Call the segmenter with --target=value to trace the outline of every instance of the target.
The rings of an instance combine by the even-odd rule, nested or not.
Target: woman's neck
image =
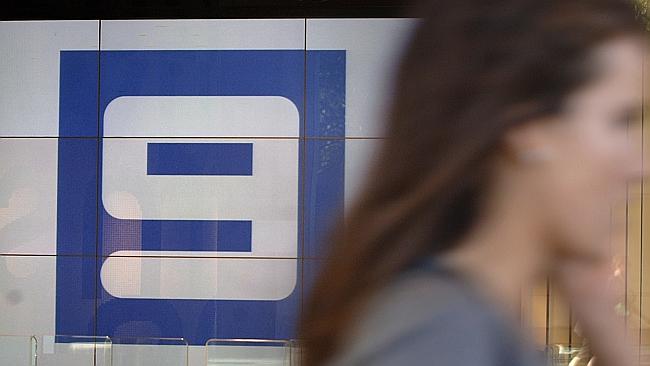
[[[469,279],[482,294],[503,310],[506,315],[516,322],[520,319],[522,289],[530,288],[543,275],[547,261],[542,238],[536,221],[529,216],[522,214],[520,205],[509,205],[498,210],[491,210],[491,216],[482,218],[455,248],[441,257],[446,264]]]

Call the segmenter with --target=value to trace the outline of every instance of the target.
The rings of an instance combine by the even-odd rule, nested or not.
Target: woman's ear
[[[557,124],[555,120],[547,119],[541,119],[522,124],[512,128],[505,134],[503,144],[505,152],[509,160],[517,163],[526,165],[543,163],[552,160],[556,154],[554,143],[556,139],[555,132]]]

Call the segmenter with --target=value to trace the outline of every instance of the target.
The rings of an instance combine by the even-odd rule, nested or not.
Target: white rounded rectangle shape
[[[204,253],[190,257],[177,257],[178,253],[167,252],[119,251],[110,255],[104,262],[101,268],[100,277],[104,289],[114,297],[124,298],[217,300],[280,300],[290,296],[296,286],[297,274],[297,259],[276,258],[268,259],[230,258],[205,257],[211,253]]]
[[[293,102],[283,96],[122,96],[111,101],[104,112],[104,137],[293,137],[298,138],[300,121],[298,109]]]

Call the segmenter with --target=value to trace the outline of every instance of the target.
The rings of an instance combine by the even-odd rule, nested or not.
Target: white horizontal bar
[[[294,103],[283,96],[122,96],[111,101],[104,112],[104,137],[266,137],[299,137],[299,113]]]
[[[113,296],[121,298],[224,300],[280,300],[290,295],[295,288],[297,276],[297,259],[222,258],[182,257],[168,257],[152,256],[145,252],[143,257],[133,257],[134,251],[117,251],[107,258],[101,267],[100,278],[104,289]],[[168,256],[175,252],[164,252]],[[163,252],[155,252],[160,256]]]

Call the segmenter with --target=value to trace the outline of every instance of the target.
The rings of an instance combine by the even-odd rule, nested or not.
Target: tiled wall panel
[[[97,61],[96,52],[99,46],[99,21],[52,21],[0,22],[0,75],[0,83],[3,87],[0,99],[0,136],[44,136],[57,137],[59,133],[59,96],[61,89],[75,87],[60,80],[60,50],[95,50],[94,64],[87,68],[78,70],[81,78],[74,82],[93,84],[97,89]]]
[[[188,341],[190,366],[205,363],[203,347],[208,338],[294,338],[298,314],[326,252],[323,235],[358,195],[368,167],[382,141],[382,128],[395,62],[414,21],[409,19],[275,19],[271,20],[181,20],[0,22],[0,82],[6,86],[0,97],[0,297],[3,312],[0,318],[0,334],[110,336],[116,341],[114,362],[152,362],[158,365],[173,364],[175,358],[149,349],[171,345],[138,345],[134,337],[183,337]]]
[[[231,19],[227,20],[145,20],[0,22],[0,178],[0,334],[112,336],[116,341],[114,365],[183,363],[174,346],[135,338],[182,337],[189,343],[189,366],[205,364],[204,345],[208,338],[294,338],[297,317],[327,254],[325,235],[361,193],[365,177],[385,136],[384,128],[397,62],[416,19]],[[612,220],[628,220],[626,233],[612,233],[612,249],[620,274],[632,341],[649,344],[648,252],[646,248],[647,184],[630,188],[628,206],[613,208]],[[581,344],[570,312],[550,285],[538,287],[522,305],[522,319],[531,325],[539,342]],[[61,342],[43,362],[73,364],[68,349]],[[643,143],[647,146],[648,128],[644,129]],[[78,365],[88,364],[84,355]]]

